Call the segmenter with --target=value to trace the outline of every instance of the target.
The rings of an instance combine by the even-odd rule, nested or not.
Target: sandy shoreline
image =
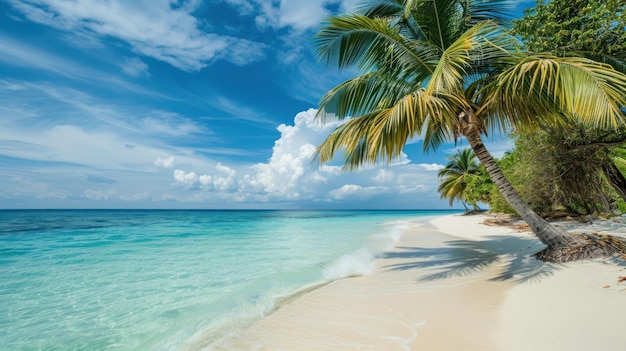
[[[214,349],[223,350],[590,350],[622,350],[626,348],[626,334],[622,331],[626,322],[626,282],[617,284],[618,276],[626,276],[626,267],[613,260],[574,263],[565,265],[555,265],[538,262],[528,255],[541,249],[541,244],[528,233],[501,226],[487,226],[482,223],[486,215],[465,216],[449,215],[440,217],[415,220],[393,249],[377,260],[375,271],[368,275],[338,280],[303,295],[256,323],[239,335]],[[594,231],[624,232],[624,224],[611,222],[595,223]]]

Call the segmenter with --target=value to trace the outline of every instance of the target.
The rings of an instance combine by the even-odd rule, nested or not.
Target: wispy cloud
[[[255,21],[258,26],[262,28],[269,27],[277,29],[284,28],[289,28],[296,31],[305,31],[319,26],[320,22],[332,13],[330,7],[338,7],[342,12],[345,11],[355,10],[356,5],[363,0],[320,0],[316,1],[288,0],[275,1],[271,0],[223,0],[239,9],[242,15],[250,15],[255,16]]]
[[[200,29],[198,21],[192,14],[199,5],[198,1],[183,2],[180,6],[172,6],[171,1],[157,0],[146,2],[119,1],[113,0],[104,2],[100,1],[24,0],[9,0],[13,7],[31,21],[50,26],[62,30],[117,39],[129,45],[134,52],[154,58],[186,71],[198,71],[216,59],[227,60],[240,65],[259,60],[264,57],[264,45],[245,39],[205,32]]]
[[[120,65],[120,66],[124,72],[134,77],[137,77],[143,75],[150,76],[148,65],[139,58],[135,57],[133,58],[126,58]]]
[[[236,119],[254,123],[261,127],[269,129],[274,129],[277,123],[273,119],[269,118],[263,113],[255,110],[229,98],[218,94],[214,94],[208,97],[202,96],[197,96],[193,99],[198,103],[205,104],[225,113],[224,117],[216,116],[211,117],[207,119]]]
[[[52,124],[75,124],[91,128],[97,128],[105,130],[114,130],[118,133],[133,134],[137,136],[145,135],[159,138],[165,136],[178,137],[200,135],[205,138],[213,133],[207,127],[178,113],[159,109],[147,109],[141,106],[127,105],[120,105],[92,95],[80,90],[50,83],[36,83],[16,81],[6,82],[10,87],[20,87],[20,93],[0,99],[4,106],[9,106],[16,101],[23,109],[10,111],[19,116],[39,117],[40,122],[45,122],[44,126]],[[40,102],[46,101],[45,105],[41,103],[31,106],[27,103],[34,100]],[[10,113],[0,113],[0,117],[9,118]],[[36,128],[31,120],[29,124],[31,128]],[[55,119],[49,121],[50,116]]]
[[[107,72],[95,70],[81,63],[15,40],[0,34],[0,61],[16,67],[23,67],[52,73],[60,77],[67,78],[96,86],[105,86],[109,89],[121,91],[128,91],[142,95],[170,99],[169,97],[141,86],[119,78]]]

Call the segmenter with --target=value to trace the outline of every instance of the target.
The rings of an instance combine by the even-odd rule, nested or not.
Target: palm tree
[[[447,157],[448,161],[445,167],[438,172],[438,176],[442,181],[438,188],[442,198],[447,198],[451,207],[455,200],[460,200],[467,212],[465,192],[471,177],[476,177],[479,172],[479,164],[473,151],[468,148],[461,150],[457,150],[457,154]],[[480,210],[476,202],[471,203],[475,210]]]
[[[444,142],[464,137],[504,197],[551,252],[561,252],[564,247],[584,244],[584,239],[552,226],[531,210],[511,185],[483,144],[482,135],[495,130],[505,132],[512,128],[528,130],[539,127],[539,123],[562,124],[577,119],[603,126],[614,126],[625,124],[621,109],[626,103],[626,76],[603,64],[588,59],[524,53],[520,48],[521,44],[504,30],[507,0],[373,0],[357,13],[329,17],[315,37],[319,59],[339,68],[357,68],[360,74],[329,91],[321,98],[318,118],[324,121],[334,117],[341,119],[353,116],[337,127],[317,149],[316,156],[319,162],[329,162],[342,150],[345,169],[354,169],[366,163],[389,162],[398,157],[407,141],[422,136],[425,149],[435,149]]]

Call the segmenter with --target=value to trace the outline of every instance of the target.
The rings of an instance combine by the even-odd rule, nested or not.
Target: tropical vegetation
[[[471,196],[469,192],[477,187],[476,178],[480,178],[481,172],[480,165],[472,149],[466,148],[462,150],[457,150],[457,153],[448,157],[448,164],[438,172],[438,177],[442,179],[438,189],[442,199],[448,199],[451,207],[455,201],[460,201],[468,212],[467,203],[472,207],[475,212],[480,210],[479,204],[480,199]]]
[[[320,60],[340,68],[357,68],[359,75],[340,84],[325,94],[320,101],[318,117],[324,122],[332,118],[345,119],[315,151],[319,162],[330,162],[340,152],[346,169],[354,169],[366,163],[391,162],[400,155],[407,141],[422,136],[424,149],[435,149],[445,142],[464,138],[506,200],[529,225],[534,233],[548,247],[536,256],[553,262],[612,254],[626,247],[621,241],[615,245],[598,244],[600,239],[590,235],[573,235],[551,225],[530,209],[507,179],[483,143],[483,136],[491,132],[507,132],[511,130],[537,130],[546,125],[562,125],[577,121],[604,127],[621,127],[626,123],[622,109],[626,104],[626,76],[608,65],[581,57],[559,57],[549,54],[534,54],[523,50],[521,43],[504,29],[508,21],[506,0],[373,0],[356,12],[328,18],[315,38]]]
[[[573,214],[586,214],[609,213],[626,206],[626,179],[620,168],[620,158],[617,151],[626,141],[626,129],[600,128],[579,123],[571,123],[557,128],[545,126],[542,133],[520,134],[516,144],[523,162],[515,166],[517,173],[528,172],[527,178],[534,178],[535,189],[526,196],[521,188],[520,192],[528,203],[535,204],[534,209],[545,212],[558,208]],[[626,73],[626,3],[618,0],[539,0],[534,8],[526,9],[524,17],[513,21],[513,33],[521,37],[527,47],[534,52],[551,52],[558,56],[582,56],[610,64],[617,70]]]

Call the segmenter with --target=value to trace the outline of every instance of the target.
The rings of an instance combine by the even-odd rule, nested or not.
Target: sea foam
[[[372,235],[367,246],[356,250],[349,254],[343,255],[324,268],[323,273],[324,278],[328,280],[335,280],[350,277],[365,275],[371,273],[375,268],[375,260],[384,252],[390,250],[401,237],[404,231],[410,227],[409,223],[405,221],[396,221],[383,224],[387,228],[380,233]]]

